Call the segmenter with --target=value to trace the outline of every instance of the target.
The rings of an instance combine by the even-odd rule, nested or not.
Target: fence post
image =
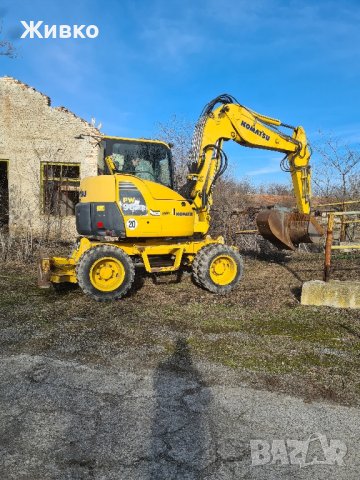
[[[341,215],[341,221],[340,238],[340,242],[345,242],[346,240],[346,230],[347,226],[345,221],[346,221],[345,215]],[[346,212],[347,208],[347,205],[344,201],[342,208],[343,206],[343,212]]]
[[[326,283],[330,278],[331,256],[331,250],[333,239],[334,214],[333,213],[329,213],[327,229],[327,232],[325,248],[325,255],[324,272],[323,279]]]

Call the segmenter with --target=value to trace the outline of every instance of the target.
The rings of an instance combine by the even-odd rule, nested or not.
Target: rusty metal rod
[[[360,211],[343,211],[339,212],[330,212],[328,213],[336,216],[340,216],[355,215],[360,215]]]
[[[237,234],[257,234],[260,232],[257,229],[255,230],[242,230],[234,233]]]
[[[354,244],[348,243],[345,245],[339,245],[331,246],[331,250],[335,250],[350,249],[360,249],[360,244]]]
[[[332,245],[333,239],[333,235],[334,217],[333,212],[329,214],[327,229],[325,249],[325,255],[324,270],[323,279],[326,283],[330,278],[331,258]]]
[[[345,216],[341,216],[340,218],[341,222],[340,231],[340,242],[341,242],[345,241],[346,237],[346,233],[347,227],[345,223]],[[347,205],[343,204],[343,210],[346,211],[346,206]]]
[[[343,205],[352,204],[356,204],[360,203],[360,200],[353,200],[355,201],[350,201],[340,202],[330,203],[320,204],[316,205],[316,209],[318,207],[330,206]]]

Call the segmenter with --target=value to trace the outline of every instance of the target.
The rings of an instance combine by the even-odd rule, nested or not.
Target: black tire
[[[97,301],[108,301],[122,298],[129,290],[134,282],[135,274],[135,267],[129,255],[119,248],[111,245],[98,245],[87,250],[81,257],[76,267],[76,273],[78,282],[83,292]],[[106,262],[114,264],[116,268],[122,269],[120,273],[115,270],[110,271],[111,278],[107,279],[101,278],[101,268],[110,268]],[[96,277],[100,277],[98,281],[105,284],[107,280],[112,281],[106,291],[96,286]],[[113,284],[115,288],[111,288]]]
[[[238,252],[229,246],[221,244],[211,244],[202,248],[196,255],[192,265],[193,278],[195,283],[213,293],[223,295],[228,293],[236,287],[240,281],[244,270],[242,258]],[[229,283],[221,284],[217,283],[214,279],[215,273],[211,274],[213,267],[213,263],[217,258],[221,259],[223,257],[228,258],[230,262],[232,270],[232,273],[229,272]]]

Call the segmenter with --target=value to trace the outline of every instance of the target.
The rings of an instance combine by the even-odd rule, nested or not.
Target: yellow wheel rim
[[[220,255],[213,260],[210,265],[210,278],[215,284],[224,286],[229,284],[235,279],[237,272],[237,265],[235,261],[231,256],[227,255]]]
[[[121,261],[115,258],[111,257],[104,257],[95,261],[92,266],[90,270],[90,281],[93,286],[98,290],[106,292],[113,291],[120,287],[124,280],[125,276],[125,270],[123,265]]]

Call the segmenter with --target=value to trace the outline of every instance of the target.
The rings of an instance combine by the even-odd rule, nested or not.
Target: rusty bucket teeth
[[[301,243],[320,243],[323,235],[323,229],[311,215],[296,213],[273,209],[268,209],[259,212],[256,221],[259,232],[263,237],[280,249],[293,250]]]

